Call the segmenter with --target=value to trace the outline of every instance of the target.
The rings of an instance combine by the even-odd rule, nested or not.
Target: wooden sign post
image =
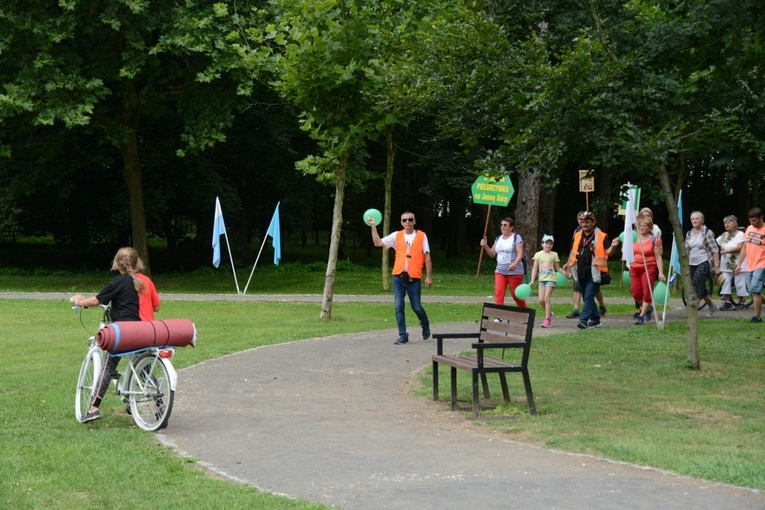
[[[589,205],[589,193],[594,191],[594,176],[587,176],[592,170],[579,170],[579,191],[586,193],[586,206],[585,210],[588,211],[590,210]]]
[[[472,199],[474,203],[488,205],[488,209],[484,231],[483,238],[486,238],[492,205],[507,206],[515,191],[512,183],[507,175],[500,179],[494,179],[487,176],[479,176],[473,184],[471,188],[472,194]],[[484,249],[481,249],[479,259],[476,278],[479,278]]]

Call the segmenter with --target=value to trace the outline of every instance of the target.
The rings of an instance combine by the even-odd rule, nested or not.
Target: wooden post
[[[488,205],[488,208],[486,220],[483,236],[484,240],[486,238],[488,229],[488,224],[490,219],[491,205]],[[476,279],[480,278],[480,273],[482,261],[482,257],[485,249],[481,247],[476,275]]]

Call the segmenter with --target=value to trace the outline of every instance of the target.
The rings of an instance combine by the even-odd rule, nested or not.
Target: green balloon
[[[363,221],[368,225],[370,225],[368,221],[367,222],[367,217],[371,216],[373,219],[376,225],[380,225],[382,221],[382,215],[380,211],[376,209],[372,208],[364,212],[363,217]]]
[[[524,300],[530,297],[532,292],[530,285],[526,284],[522,284],[515,288],[515,296],[520,299]]]
[[[630,272],[628,271],[623,271],[623,275],[622,278],[623,284],[629,286],[630,284]]]
[[[556,286],[561,287],[566,285],[568,281],[564,273],[556,272]]]
[[[632,231],[633,237],[633,242],[637,242],[637,238],[638,238],[637,234],[634,230]],[[619,238],[622,243],[624,242],[624,232],[622,232],[621,234],[620,232]]]
[[[653,298],[655,304],[661,305],[665,305],[668,295],[667,291],[667,287],[665,283],[661,281],[658,281],[653,291]]]

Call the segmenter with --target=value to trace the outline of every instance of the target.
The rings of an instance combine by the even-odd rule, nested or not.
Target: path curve
[[[171,425],[158,437],[183,455],[194,457],[216,472],[275,493],[349,509],[487,508],[510,505],[528,508],[606,509],[617,508],[698,508],[765,509],[765,493],[692,479],[650,468],[540,448],[513,441],[468,420],[463,410],[451,413],[448,404],[411,396],[411,389],[419,372],[429,364],[435,342],[416,340],[405,346],[394,346],[395,331],[391,330],[325,337],[253,349],[182,369]],[[551,331],[537,330],[535,336],[573,328],[576,321],[561,319]],[[458,324],[433,327],[438,331],[464,331],[477,325]],[[511,391],[519,392],[519,383],[511,377]],[[629,320],[607,317],[610,325]]]

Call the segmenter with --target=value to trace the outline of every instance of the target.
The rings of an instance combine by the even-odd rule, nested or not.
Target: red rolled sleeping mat
[[[99,331],[96,338],[98,347],[113,354],[121,354],[136,351],[142,349],[154,347],[158,348],[191,346],[195,348],[196,332],[194,324],[187,319],[169,319],[165,320],[143,321],[122,321],[111,323]]]

